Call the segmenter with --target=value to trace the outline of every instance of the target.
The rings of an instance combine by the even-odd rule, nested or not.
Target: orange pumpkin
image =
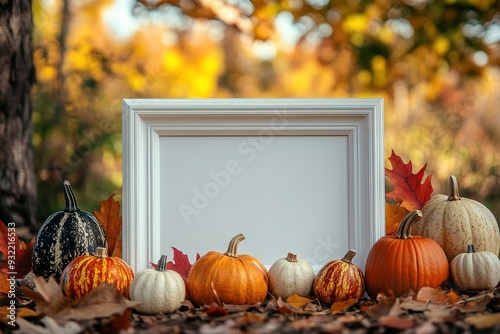
[[[437,287],[449,277],[449,264],[445,253],[438,243],[429,238],[411,235],[412,226],[423,216],[420,210],[411,211],[401,222],[396,235],[383,237],[377,241],[371,249],[368,255],[365,268],[366,284],[366,290],[373,297],[382,292],[389,295],[393,294],[397,297],[407,293],[412,289],[415,293],[423,287]]]
[[[95,255],[83,255],[76,258],[67,265],[62,274],[60,283],[63,293],[67,296],[76,299],[82,297],[104,282],[114,285],[118,293],[128,296],[129,289],[134,277],[134,273],[131,267],[124,261],[117,257],[107,257],[107,248],[97,247]]]
[[[249,255],[238,255],[237,251],[239,243],[246,238],[242,234],[238,234],[230,241],[227,252],[223,254],[214,251],[210,251],[199,259],[192,267],[187,277],[186,288],[189,298],[194,304],[199,305],[210,304],[214,302],[229,304],[237,304],[241,305],[252,304],[263,301],[266,297],[268,289],[268,276],[267,271],[263,264],[257,259]]]
[[[344,301],[351,299],[361,298],[365,290],[365,280],[362,270],[351,262],[357,251],[350,249],[341,260],[334,260],[324,265],[317,274],[313,284],[313,290],[316,297],[323,303],[329,306],[335,302]]]

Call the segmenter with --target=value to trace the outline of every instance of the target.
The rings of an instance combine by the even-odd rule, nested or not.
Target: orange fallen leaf
[[[396,205],[392,205],[387,203],[385,205],[385,214],[386,216],[385,221],[386,231],[386,235],[391,236],[396,235],[400,222],[408,215],[410,211],[404,207]]]
[[[120,212],[120,206],[119,202],[115,198],[117,192],[114,192],[105,200],[101,202],[101,207],[99,211],[95,211],[94,213],[96,217],[102,225],[106,234],[108,245],[108,254],[115,254],[115,249],[121,237],[122,225],[122,218]],[[122,252],[120,250],[117,254]]]
[[[9,276],[4,272],[0,271],[0,294],[1,292],[5,293],[9,293],[10,289],[10,285]]]
[[[120,235],[120,239],[117,242],[113,252],[112,255],[114,257],[122,258],[122,240]]]
[[[440,288],[422,287],[418,292],[416,296],[416,300],[425,302],[427,301],[435,303],[454,304],[463,300],[462,298],[452,291],[446,291]]]
[[[0,319],[5,322],[9,322],[9,320],[14,320],[19,317],[23,318],[37,315],[35,311],[29,308],[25,307],[16,307],[18,306],[13,307],[5,305],[0,307]],[[13,316],[11,317],[8,316]]]
[[[291,294],[286,300],[287,303],[298,309],[299,309],[307,304],[312,302],[313,300],[309,298],[300,296],[296,294]]]
[[[335,302],[333,303],[330,309],[334,314],[342,312],[346,310],[352,306],[358,303],[358,299],[348,299],[350,300]]]

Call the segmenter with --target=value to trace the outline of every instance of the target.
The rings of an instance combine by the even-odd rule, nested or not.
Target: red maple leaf
[[[401,157],[397,155],[393,150],[389,159],[393,168],[392,170],[387,168],[384,170],[389,183],[395,188],[385,195],[401,203],[399,204],[410,211],[422,208],[427,201],[428,201],[433,190],[431,183],[431,174],[426,177],[424,182],[422,182],[427,165],[426,164],[419,170],[417,174],[413,174],[411,160],[406,164],[402,161]]]
[[[32,249],[35,241],[34,237],[27,245],[24,241],[18,239],[17,235],[15,232],[15,227],[9,229],[0,219],[0,251],[3,255],[3,262],[0,262],[0,271],[7,273],[15,273],[14,276],[19,279],[24,278],[31,270]],[[9,263],[9,260],[13,260],[10,256],[14,255],[14,260],[15,261]]]
[[[189,260],[188,256],[181,251],[174,247],[172,247],[174,253],[173,260],[174,261],[168,261],[167,264],[167,269],[175,271],[181,275],[184,279],[186,279],[192,266],[192,265],[189,261]],[[197,252],[196,257],[196,262],[200,257],[200,256]]]
[[[176,272],[185,280],[186,280],[190,270],[192,266],[187,255],[178,249],[174,247],[172,247],[174,254],[173,261],[167,261],[167,269],[172,270]],[[197,252],[195,262],[200,258],[200,254]],[[152,267],[155,268],[157,267],[157,264],[151,263]]]

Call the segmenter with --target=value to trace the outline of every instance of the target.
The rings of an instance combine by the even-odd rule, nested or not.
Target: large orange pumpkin
[[[449,264],[445,253],[438,243],[429,238],[411,235],[412,226],[423,216],[419,209],[411,212],[400,222],[396,236],[385,236],[378,240],[371,249],[368,255],[365,268],[366,288],[367,292],[373,297],[382,291],[386,294],[393,294],[397,297],[407,293],[412,289],[415,293],[423,287],[437,287],[449,277]]]
[[[82,297],[104,282],[114,285],[118,293],[128,296],[130,286],[134,277],[134,273],[131,267],[119,257],[107,257],[107,248],[97,247],[95,255],[83,255],[76,258],[67,265],[62,274],[60,283],[62,291],[65,295],[75,299]]]
[[[252,256],[248,255],[238,255],[237,251],[239,243],[246,238],[242,234],[238,234],[230,241],[227,252],[223,254],[214,251],[210,251],[199,259],[192,267],[187,277],[186,288],[190,301],[197,305],[210,304],[214,302],[229,304],[237,304],[241,305],[252,304],[263,301],[266,297],[268,289],[268,276],[266,268],[259,260]]]

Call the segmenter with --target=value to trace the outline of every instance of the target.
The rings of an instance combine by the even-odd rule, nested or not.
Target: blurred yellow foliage
[[[457,25],[454,31],[443,31],[443,24],[424,11],[426,4],[422,3],[411,15],[387,1],[334,3],[327,8],[319,2],[286,1],[256,1],[251,15],[259,42],[231,27],[200,19],[196,23],[174,16],[159,25],[159,12],[150,16],[144,12],[136,20],[143,23],[126,38],[118,38],[104,21],[102,13],[114,6],[112,0],[71,2],[66,35],[61,32],[62,0],[35,0],[33,6],[35,22],[34,53],[38,82],[34,90],[34,146],[37,153],[37,169],[42,197],[55,201],[48,187],[62,175],[78,180],[82,190],[89,189],[87,194],[76,194],[82,202],[96,203],[121,187],[121,104],[122,98],[275,97],[383,97],[385,101],[385,155],[390,156],[391,148],[417,165],[427,164],[436,190],[446,189],[449,175],[453,173],[460,178],[462,191],[472,193],[483,199],[500,197],[500,159],[497,153],[500,124],[497,107],[500,77],[498,65],[479,66],[465,56],[472,53],[463,39],[461,26]],[[285,9],[295,20],[280,34],[275,19]],[[494,0],[467,0],[474,7],[485,8],[499,2]],[[177,29],[169,20],[182,22],[193,29]],[[491,64],[498,60],[490,51]],[[398,6],[410,6],[402,1]],[[433,3],[441,9],[443,4]]]
[[[342,24],[344,31],[351,34],[357,33],[361,33],[365,31],[368,25],[368,20],[367,16],[363,13],[355,13],[357,14],[352,14],[347,16],[344,20]]]

